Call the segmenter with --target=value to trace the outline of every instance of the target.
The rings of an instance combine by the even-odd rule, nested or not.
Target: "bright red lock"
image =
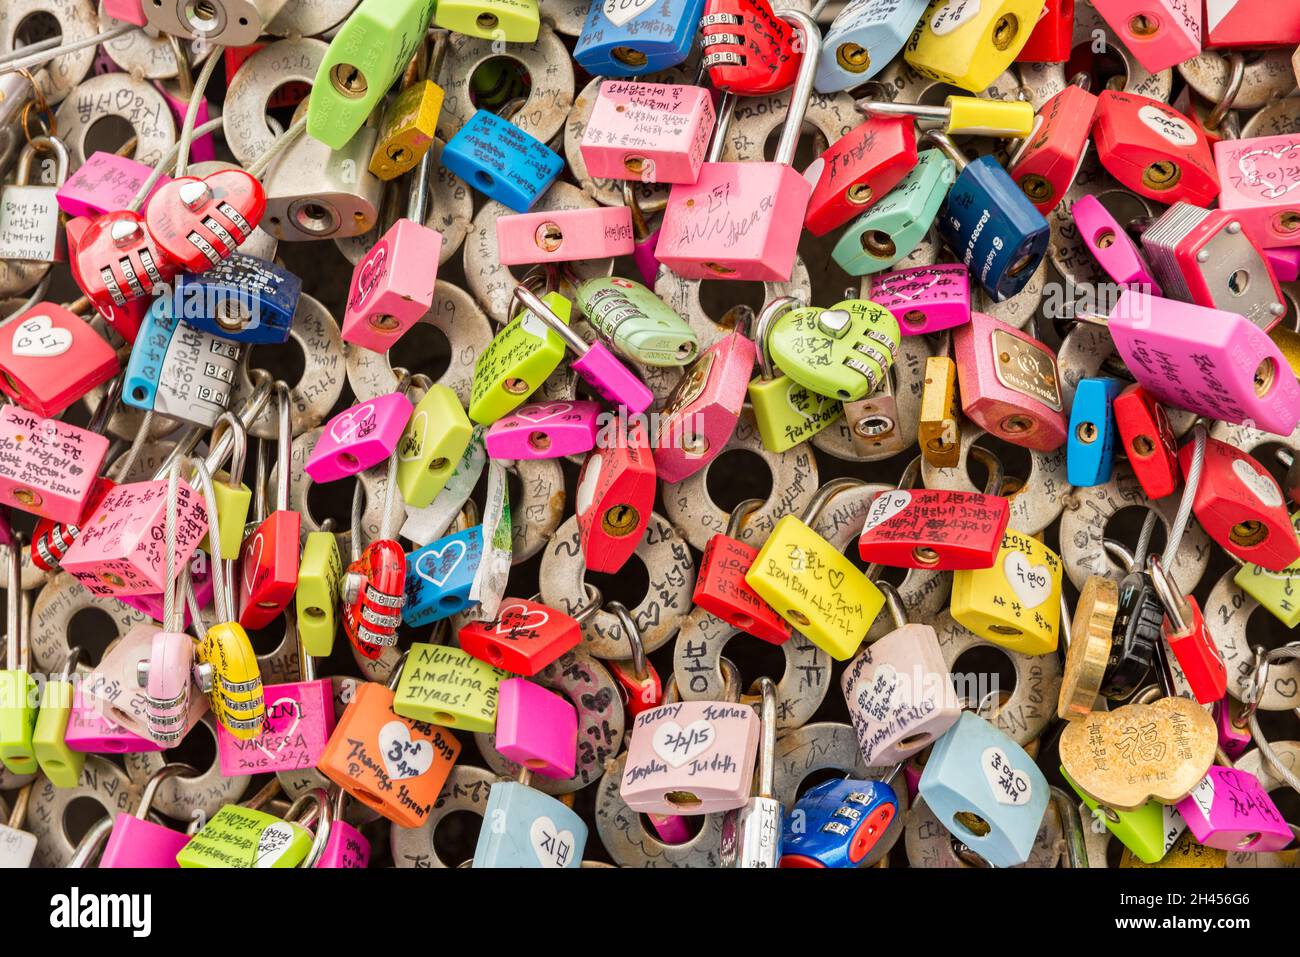
[[[577,619],[534,600],[505,597],[495,618],[488,621],[473,621],[463,626],[458,634],[461,649],[478,659],[517,675],[532,676],[578,645],[582,640],[581,626]]]
[[[605,662],[615,680],[627,711],[629,721],[641,713],[657,706],[663,700],[663,685],[656,670],[646,657],[638,628],[628,609],[619,602],[610,602],[604,607],[619,618],[621,628],[631,647],[630,659],[610,660]]]
[[[781,91],[793,85],[802,57],[795,52],[793,27],[775,13],[768,0],[706,0],[700,24],[700,41],[704,51],[703,63],[715,88],[744,96],[757,96]]]
[[[1021,51],[1016,57],[1016,62],[1042,63],[1067,61],[1071,56],[1074,22],[1075,0],[1047,0],[1036,25]]]
[[[657,485],[656,468],[644,421],[639,418],[629,424],[623,435],[608,443],[602,438],[609,430],[604,430],[598,438],[598,447],[588,455],[579,475],[575,506],[586,569],[597,572],[616,573],[623,567],[643,540],[653,507]]]
[[[1165,614],[1162,620],[1162,633],[1174,654],[1188,684],[1199,703],[1207,704],[1222,700],[1227,691],[1227,675],[1225,663],[1213,638],[1207,628],[1199,604],[1193,596],[1182,596],[1162,566],[1158,556],[1153,555],[1148,560],[1149,575],[1165,608]]]
[[[87,322],[65,309],[51,303],[42,302],[0,327],[0,390],[21,407],[44,418],[55,418],[88,392],[113,378],[120,369],[115,351]]]
[[[1125,388],[1113,403],[1113,411],[1122,445],[1137,479],[1147,497],[1155,501],[1172,494],[1179,484],[1178,452],[1175,438],[1165,410],[1142,386],[1134,384]]]
[[[1088,144],[1093,119],[1098,106],[1098,98],[1081,87],[1070,85],[1047,101],[1039,112],[1040,122],[1028,144],[1008,172],[1036,208],[1045,215],[1060,203],[1073,180]]]
[[[145,226],[144,219],[136,212],[121,210],[96,217],[87,223],[84,219],[69,224],[69,262],[74,280],[99,313],[117,328],[130,327],[130,319],[149,307],[147,301],[128,309],[128,304],[151,297],[158,286],[171,282],[180,270],[180,264],[156,245]],[[136,319],[135,331],[140,327]],[[118,318],[125,309],[127,314]]]
[[[913,489],[882,492],[871,501],[859,540],[859,553],[864,561],[892,567],[938,570],[983,569],[993,567],[1009,518],[1009,500],[998,495],[939,489]]]
[[[1208,208],[1219,194],[1218,176],[1207,137],[1188,118],[1163,102],[1135,94],[1106,90],[1099,95],[1093,133],[1099,159],[1104,167],[1121,183],[1140,195],[1167,204],[1180,200]]]
[[[401,623],[401,610],[405,603],[406,558],[400,544],[392,539],[379,539],[367,545],[360,558],[349,566],[346,579],[343,622],[345,631],[354,647],[367,658],[374,660],[381,656],[385,648],[397,643],[396,629]]]
[[[804,173],[810,180],[816,175],[804,227],[815,236],[821,236],[859,215],[894,188],[918,164],[914,119],[910,117],[873,116],[833,143]]]
[[[253,533],[245,538],[240,553],[240,585],[239,624],[247,631],[265,627],[286,608],[297,587],[300,556],[301,513],[289,509],[289,486],[291,433],[289,388],[285,382],[277,380],[274,385],[278,416],[276,510],[264,519]]]
[[[759,550],[739,541],[730,534],[719,533],[712,536],[705,548],[693,596],[694,603],[739,630],[773,644],[780,645],[791,638],[791,626],[744,580]],[[745,503],[740,503],[735,512],[745,509]]]
[[[145,224],[155,244],[188,272],[201,273],[230,255],[249,237],[260,222],[266,207],[265,193],[259,180],[242,170],[228,169],[213,173],[204,178],[182,177],[165,185],[150,198],[145,213]]]

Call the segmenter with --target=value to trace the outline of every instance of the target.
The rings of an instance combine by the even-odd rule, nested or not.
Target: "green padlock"
[[[396,447],[398,488],[406,505],[411,508],[423,508],[429,505],[442,490],[454,472],[473,435],[473,427],[455,392],[444,384],[428,385],[424,396],[416,406]]]
[[[16,774],[32,774],[39,770],[32,741],[37,718],[37,687],[30,673],[30,650],[20,585],[21,577],[21,555],[24,545],[22,536],[15,534],[13,543],[8,547],[8,576],[6,590],[6,670],[0,670],[0,763]]]
[[[1174,806],[1162,805],[1153,799],[1133,811],[1124,811],[1105,806],[1083,794],[1061,766],[1062,776],[1079,795],[1090,811],[1097,812],[1112,835],[1144,863],[1153,864],[1161,860],[1173,846],[1186,827],[1186,823]]]
[[[529,310],[522,309],[492,341],[476,360],[468,414],[473,421],[483,425],[490,425],[523,403],[556,369],[565,355],[564,340]],[[557,292],[549,292],[541,299],[565,325],[570,324],[571,302]]]
[[[415,55],[424,40],[437,0],[362,0],[330,43],[316,75],[308,108],[306,133],[335,150],[343,149],[364,124],[371,113]]]
[[[956,176],[955,164],[936,148],[920,152],[917,164],[899,184],[850,225],[832,250],[832,258],[847,273],[857,276],[879,272],[890,268],[911,253],[926,236]]]
[[[211,475],[219,526],[221,551],[224,556],[234,556],[240,553],[252,498],[252,491],[242,482],[233,477],[244,475],[247,456],[247,433],[244,424],[234,413],[227,411],[218,418],[213,428],[211,450],[205,462]],[[203,551],[210,552],[209,532],[198,545]],[[217,471],[229,455],[231,459],[231,471]]]
[[[537,0],[474,0],[470,3],[463,0],[439,0],[434,21],[435,25],[457,33],[489,40],[499,40],[512,43],[534,43],[539,33],[540,19]]]
[[[867,300],[853,299],[840,302],[829,308],[803,307],[784,312],[773,323],[767,341],[773,361],[792,379],[816,393],[845,402],[861,399],[877,390],[891,367],[899,349],[901,337],[897,320],[887,309]]]
[[[662,367],[680,367],[693,362],[699,351],[698,337],[686,322],[650,289],[639,283],[619,277],[601,277],[582,282],[575,291],[575,304],[594,330],[622,356],[644,365]]]
[[[176,855],[177,864],[183,868],[236,868],[251,869],[311,867],[323,850],[331,821],[329,802],[322,789],[317,788],[307,792],[295,801],[283,820],[261,810],[234,805],[222,806]],[[316,834],[296,821],[310,803],[317,805]]]
[[[332,654],[338,621],[336,611],[341,601],[343,568],[335,534],[331,531],[332,519],[327,519],[322,530],[307,535],[300,562],[298,581],[295,595],[297,624],[304,650],[313,657],[324,658]]]
[[[1295,628],[1300,622],[1300,560],[1280,571],[1270,571],[1250,563],[1243,563],[1234,577],[1234,583],[1289,628]],[[1300,510],[1292,516],[1292,524],[1300,535]]]
[[[491,732],[495,729],[499,683],[512,675],[480,660],[459,649],[424,643],[413,643],[394,696],[392,710],[402,717],[471,732]]]
[[[783,452],[821,432],[835,422],[842,413],[842,406],[839,400],[821,395],[796,382],[773,365],[768,347],[768,335],[775,320],[786,312],[799,306],[799,301],[791,297],[781,297],[767,304],[759,316],[755,333],[760,374],[748,384],[748,395],[763,446],[771,451]]]
[[[71,750],[66,744],[65,737],[73,702],[74,690],[71,678],[80,654],[80,648],[73,647],[60,677],[51,676],[46,682],[42,692],[39,712],[33,734],[33,749],[40,769],[56,788],[72,788],[78,785],[86,760],[86,753]]]

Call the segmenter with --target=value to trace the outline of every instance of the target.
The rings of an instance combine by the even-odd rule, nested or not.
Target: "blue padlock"
[[[451,616],[479,603],[469,595],[482,555],[483,548],[482,525],[477,525],[444,537],[407,555],[406,580],[405,585],[407,601],[401,613],[405,623],[412,626],[421,626]]]
[[[293,318],[302,292],[301,278],[271,262],[236,252],[202,274],[184,273],[177,282],[177,293],[184,307],[183,319],[191,326],[220,337],[247,344],[279,344],[288,341]]]
[[[806,792],[786,817],[783,829],[780,867],[785,868],[821,867],[834,868],[850,868],[859,866],[887,831],[899,812],[898,796],[890,785],[882,781],[855,780],[850,778],[825,781]]]
[[[815,89],[823,94],[851,89],[869,80],[898,55],[927,7],[929,0],[851,0],[835,18],[823,39],[822,50],[815,81]]]
[[[666,69],[687,60],[696,35],[705,0],[687,0],[680,4],[672,0],[593,0],[574,51],[574,59],[591,74],[623,78]]]
[[[1012,867],[1026,862],[1032,850],[1050,798],[1046,778],[1023,748],[989,722],[968,711],[934,744],[917,790],[945,828],[993,867]]]
[[[127,405],[210,428],[228,408],[243,350],[243,345],[190,326],[176,315],[176,296],[162,296],[155,300],[141,326],[127,363],[121,399]]]
[[[1124,383],[1117,379],[1108,377],[1082,378],[1076,387],[1071,413],[1067,445],[1067,477],[1070,484],[1077,487],[1089,487],[1103,484],[1109,481],[1114,467],[1114,441],[1117,428],[1113,412],[1113,403],[1124,387]]]
[[[938,220],[939,233],[945,243],[969,269],[973,278],[995,302],[1001,302],[1020,292],[1034,275],[1046,252],[1050,237],[1050,226],[1022,190],[992,156],[982,156],[970,163],[945,134],[932,131],[926,134],[957,164],[958,173]]]
[[[580,868],[588,832],[587,826],[575,812],[556,799],[522,783],[502,780],[491,787],[471,867],[478,868]]]
[[[486,110],[478,110],[447,144],[442,153],[442,165],[480,192],[516,212],[526,212],[550,186],[564,167],[564,161],[552,150],[522,129]]]

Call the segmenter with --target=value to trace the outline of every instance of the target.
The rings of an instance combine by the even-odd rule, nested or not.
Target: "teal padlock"
[[[650,289],[640,283],[619,277],[601,277],[582,282],[575,291],[575,303],[594,330],[620,354],[633,361],[649,366],[678,367],[691,363],[699,352],[698,336],[683,319]]]

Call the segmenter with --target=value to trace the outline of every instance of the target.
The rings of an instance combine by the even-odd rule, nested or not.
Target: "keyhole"
[[[1250,285],[1250,274],[1248,270],[1244,269],[1238,269],[1229,276],[1227,282],[1229,289],[1234,296],[1241,296],[1245,294]]]
[[[856,43],[848,42],[838,46],[836,53],[836,61],[844,70],[855,74],[864,72],[870,67],[871,59],[868,50]]]
[[[855,183],[846,190],[846,198],[851,204],[858,205],[865,205],[871,201],[873,195],[873,191],[870,185],[865,183]]]
[[[1274,222],[1274,226],[1277,231],[1283,233],[1291,233],[1300,230],[1300,211],[1291,210],[1287,210],[1277,216]]]
[[[1135,437],[1131,444],[1130,453],[1140,458],[1144,459],[1150,456],[1155,451],[1155,445],[1152,439],[1144,433]]]
[[[611,537],[622,537],[633,532],[639,525],[639,510],[629,505],[621,503],[608,508],[602,515],[602,530]]]
[[[528,438],[528,443],[530,447],[537,451],[542,452],[548,450],[551,446],[552,442],[550,437],[546,433],[539,431],[533,431]]]
[[[1149,38],[1158,32],[1160,28],[1159,19],[1144,13],[1133,16],[1128,23],[1129,32],[1135,37],[1142,38]]]
[[[1099,232],[1094,239],[1094,245],[1100,249],[1107,249],[1113,246],[1116,239],[1116,235],[1112,229],[1106,228]]]
[[[1256,369],[1254,377],[1254,388],[1256,395],[1262,398],[1270,392],[1276,380],[1276,366],[1272,358],[1266,358]]]
[[[330,73],[331,84],[337,92],[350,99],[357,99],[362,97],[368,92],[368,82],[365,76],[355,65],[347,63],[341,63],[334,66]]]
[[[878,259],[891,259],[896,255],[897,249],[892,237],[886,232],[879,230],[869,230],[862,235],[860,242],[863,249],[868,255]]]
[[[623,64],[630,67],[642,67],[646,65],[647,61],[646,55],[640,51],[624,46],[620,46],[615,48],[610,52],[614,59]]]
[[[1036,203],[1044,202],[1050,200],[1054,193],[1054,189],[1050,181],[1040,175],[1030,174],[1023,177],[1020,182],[1021,189],[1030,200]]]
[[[197,33],[207,33],[215,31],[220,24],[221,10],[210,0],[197,0],[184,7],[184,16],[189,26]]]
[[[1149,165],[1143,173],[1143,184],[1152,190],[1163,191],[1173,188],[1181,179],[1181,165],[1171,160],[1161,160]]]
[[[1094,442],[1098,435],[1098,430],[1095,424],[1091,422],[1083,422],[1078,427],[1076,431],[1076,435],[1080,442],[1084,444],[1090,444]]]
[[[499,20],[497,16],[489,12],[483,12],[478,15],[476,19],[476,25],[480,30],[487,31],[492,31],[498,26]]]
[[[556,252],[563,243],[564,234],[558,224],[549,221],[540,225],[535,232],[535,243],[538,247],[547,252]]]
[[[1007,14],[1000,18],[994,25],[992,37],[993,46],[1001,51],[1005,51],[1012,45],[1019,33],[1019,20],[1014,14]]]

